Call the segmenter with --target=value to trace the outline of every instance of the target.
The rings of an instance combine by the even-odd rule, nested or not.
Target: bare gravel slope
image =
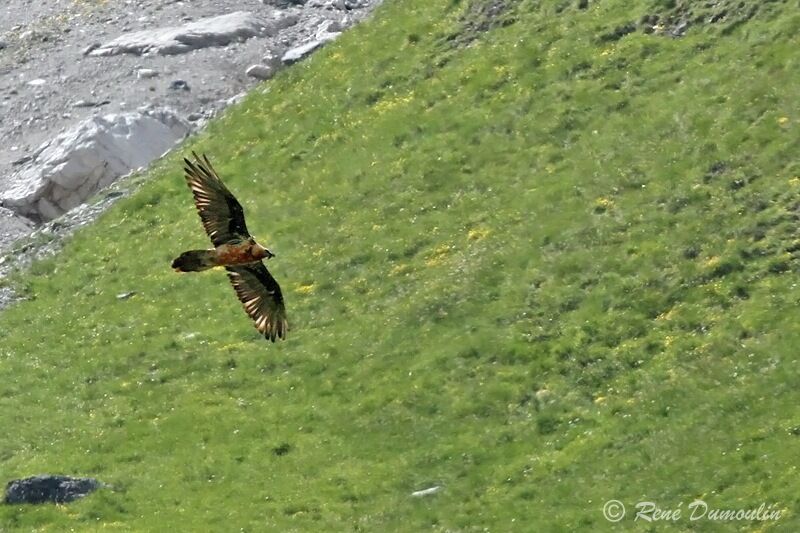
[[[257,79],[246,74],[247,67],[264,62],[264,55],[280,56],[285,51],[314,39],[319,32],[345,27],[366,15],[378,2],[374,0],[312,0],[308,2],[271,0],[6,0],[0,8],[0,139],[0,192],[8,189],[11,175],[27,163],[39,145],[91,115],[133,110],[145,105],[168,106],[197,125],[226,105],[227,100],[258,83]],[[212,46],[177,55],[132,54],[98,57],[85,53],[90,49],[127,33],[184,24],[237,11],[247,11],[267,21],[288,17],[294,22],[271,36],[256,37],[222,46]],[[6,246],[17,236],[24,235],[30,225],[5,211],[0,219],[0,243]]]

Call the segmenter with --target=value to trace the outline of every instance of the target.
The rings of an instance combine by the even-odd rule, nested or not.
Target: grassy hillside
[[[796,1],[716,2],[692,8],[670,1],[532,1],[387,0],[371,20],[264,86],[188,146],[156,165],[146,186],[71,239],[60,257],[40,263],[14,281],[31,299],[0,314],[0,481],[46,472],[95,476],[114,486],[68,506],[0,506],[0,530],[433,531],[561,531],[613,529],[600,512],[605,500],[651,501],[668,510],[702,497],[711,508],[746,509],[765,503],[784,513],[778,522],[678,522],[663,529],[795,531],[800,527],[797,465],[800,428],[798,289],[800,193],[800,13]],[[244,205],[250,230],[278,255],[269,266],[285,290],[292,329],[288,341],[272,345],[257,336],[222,272],[176,275],[168,265],[178,252],[207,244],[181,175],[179,159],[191,149],[206,152]],[[433,497],[413,498],[409,493],[435,485],[444,489]],[[679,39],[667,35],[683,18],[693,22]],[[615,529],[648,530],[628,516]]]

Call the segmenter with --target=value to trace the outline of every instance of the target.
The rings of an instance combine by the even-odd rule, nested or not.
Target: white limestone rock
[[[271,78],[274,74],[273,68],[267,65],[259,64],[254,64],[246,69],[246,75],[253,77],[260,80],[266,80]]]
[[[322,32],[321,37],[289,50],[283,55],[281,59],[284,64],[290,65],[302,60],[324,45],[338,37],[340,33],[334,33]]]
[[[11,177],[11,187],[0,196],[2,204],[26,216],[50,220],[81,204],[96,192],[133,170],[144,167],[170,149],[190,132],[190,125],[168,109],[149,109],[144,111],[92,117],[44,144],[35,160]]]
[[[442,486],[432,486],[432,487],[412,492],[411,495],[413,497],[418,497],[416,498],[430,496],[438,493],[442,490]]]
[[[157,77],[159,74],[157,70],[145,68],[140,68],[137,72],[137,79],[149,79]]]
[[[280,27],[279,22],[262,20],[251,13],[240,11],[221,16],[211,17],[188,23],[182,26],[168,27],[139,31],[123,35],[88,52],[92,56],[110,56],[126,53],[138,55],[153,53],[164,55],[172,55],[186,53],[196,49],[214,46],[224,46],[236,41],[241,42],[253,37],[275,36]]]

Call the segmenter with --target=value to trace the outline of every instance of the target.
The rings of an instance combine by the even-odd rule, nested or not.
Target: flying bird
[[[193,194],[195,204],[205,230],[215,248],[204,250],[192,250],[184,252],[172,262],[172,268],[179,272],[201,271],[217,266],[224,266],[238,298],[260,333],[273,342],[278,338],[284,339],[288,329],[285,306],[280,287],[261,260],[274,257],[273,253],[256,242],[247,229],[242,206],[221,180],[205,155],[201,158],[192,151],[195,161],[184,158],[185,179]]]

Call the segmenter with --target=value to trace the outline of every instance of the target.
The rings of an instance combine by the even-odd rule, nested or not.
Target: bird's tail
[[[214,250],[191,250],[183,253],[172,262],[172,268],[180,272],[189,272],[205,270],[216,266],[215,255]]]

